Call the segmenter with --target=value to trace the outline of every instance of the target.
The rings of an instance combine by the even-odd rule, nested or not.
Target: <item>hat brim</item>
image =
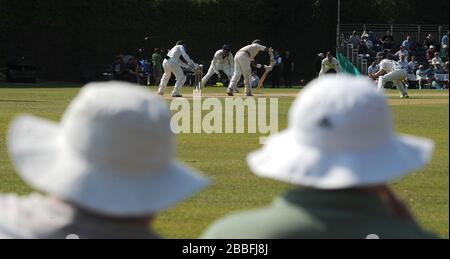
[[[327,152],[316,147],[296,142],[295,132],[288,130],[269,139],[266,146],[248,156],[248,163],[251,169],[256,175],[289,183],[313,188],[335,190],[355,187],[372,186],[391,182],[425,166],[430,161],[434,147],[433,141],[409,136],[395,136],[387,143],[377,148],[360,152]]]
[[[208,179],[174,161],[168,166],[157,171],[153,171],[134,173],[115,171],[98,167],[73,154],[63,143],[60,136],[60,126],[56,123],[42,119],[29,116],[21,116],[12,123],[9,133],[8,142],[11,156],[19,173],[26,182],[36,189],[73,203],[87,210],[104,215],[118,217],[135,217],[155,214],[183,200],[207,186]]]

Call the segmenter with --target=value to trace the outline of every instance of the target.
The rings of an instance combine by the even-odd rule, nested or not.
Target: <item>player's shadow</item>
[[[86,84],[75,82],[66,82],[40,81],[36,83],[14,83],[2,81],[0,81],[0,90],[1,88],[14,89],[28,89],[55,88],[53,89],[62,88],[81,88],[81,87]]]
[[[7,99],[0,99],[0,102],[5,102],[20,103],[35,103],[42,102],[44,101],[30,100],[23,100]]]

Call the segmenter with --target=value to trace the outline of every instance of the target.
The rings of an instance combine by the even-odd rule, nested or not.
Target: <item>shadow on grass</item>
[[[20,83],[4,82],[0,82],[0,88],[12,88],[29,89],[50,88],[80,88],[84,85],[83,83],[71,82],[65,82],[45,81],[40,81],[36,83]]]
[[[0,102],[6,102],[21,103],[34,103],[43,102],[45,101],[29,100],[10,100],[0,99]]]

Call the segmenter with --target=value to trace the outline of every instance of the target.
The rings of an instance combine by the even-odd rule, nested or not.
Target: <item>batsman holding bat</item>
[[[236,89],[237,84],[242,76],[244,76],[245,91],[247,96],[253,96],[252,92],[251,83],[251,64],[254,59],[260,51],[268,52],[270,56],[270,66],[266,66],[266,73],[270,72],[275,62],[273,51],[273,49],[266,47],[262,45],[260,40],[255,40],[252,44],[245,47],[240,50],[236,53],[235,60],[235,65],[234,74],[230,82],[227,92],[228,96],[233,96]],[[265,80],[260,80],[263,82]]]

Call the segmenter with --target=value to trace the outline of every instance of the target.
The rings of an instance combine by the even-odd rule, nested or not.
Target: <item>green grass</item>
[[[291,187],[275,181],[265,180],[255,177],[249,170],[245,162],[246,155],[251,151],[259,148],[259,135],[243,134],[187,134],[178,136],[179,145],[177,157],[185,163],[202,171],[213,179],[213,184],[210,188],[160,215],[156,222],[156,229],[164,235],[174,238],[196,238],[214,220],[231,212],[264,206],[270,203],[278,194]],[[448,96],[419,96],[422,94],[449,93],[436,91],[412,91],[411,96],[416,100],[431,101],[447,100],[447,104],[397,105],[392,107],[399,132],[432,138],[436,143],[436,151],[433,161],[427,168],[393,184],[393,187],[410,206],[422,225],[448,239],[449,219],[449,115]],[[51,86],[47,88],[0,88],[0,193],[12,193],[27,194],[32,190],[24,184],[16,174],[9,160],[6,149],[5,138],[8,124],[13,117],[21,113],[29,113],[54,120],[59,120],[68,103],[78,92],[79,88],[56,88]],[[279,99],[280,129],[287,126],[286,115],[294,97],[284,97]],[[276,89],[278,90],[266,89],[264,93],[295,93],[299,90]],[[223,93],[223,89],[206,89],[207,93]],[[192,89],[185,89],[186,94]],[[396,91],[388,92],[397,94]]]

